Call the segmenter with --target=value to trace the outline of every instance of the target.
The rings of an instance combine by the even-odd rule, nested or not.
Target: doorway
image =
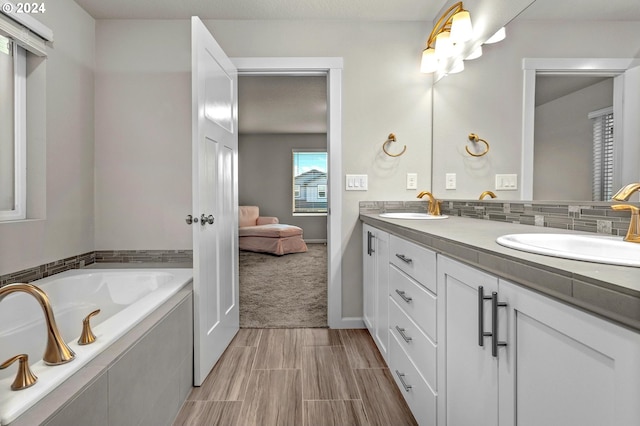
[[[240,76],[252,75],[309,76],[325,75],[327,86],[327,147],[329,162],[327,229],[327,286],[328,310],[327,315],[329,328],[356,328],[362,326],[360,318],[342,318],[342,268],[341,264],[342,254],[341,221],[342,205],[341,178],[341,115],[342,72],[343,62],[342,58],[231,58],[237,67]]]
[[[253,249],[245,251],[241,240],[239,259],[240,328],[308,328],[327,327],[327,179],[328,175],[327,140],[327,94],[326,73],[315,75],[238,75],[238,202],[240,206],[258,206],[261,221],[276,219],[279,223],[301,228],[304,241],[284,249],[285,242],[278,243],[276,251],[286,253],[282,256],[272,255],[273,245],[267,243],[252,245]]]

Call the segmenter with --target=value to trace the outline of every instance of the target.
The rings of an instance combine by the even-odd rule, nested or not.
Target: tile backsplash
[[[100,251],[94,251],[60,260],[4,275],[0,275],[0,287],[9,284],[19,282],[30,282],[72,269],[79,269],[95,263],[188,263],[192,262],[192,250],[102,250]]]
[[[583,202],[538,202],[481,200],[442,200],[441,213],[446,215],[523,224],[620,236],[626,235],[630,219],[630,211],[615,211],[610,208],[611,203]],[[360,213],[379,213],[395,211],[426,211],[427,201],[420,201],[361,201],[359,205]]]

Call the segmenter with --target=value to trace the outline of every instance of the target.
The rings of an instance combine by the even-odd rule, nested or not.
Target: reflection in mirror
[[[612,195],[613,177],[613,120],[607,120],[604,127],[602,121],[613,115],[613,77],[582,75],[545,75],[540,73],[536,76],[535,103],[533,189],[533,198],[540,200],[580,200],[609,201]]]
[[[433,86],[433,146],[432,191],[435,196],[446,199],[477,199],[479,194],[486,190],[494,190],[499,200],[542,200],[546,199],[592,201],[591,180],[592,135],[584,153],[565,148],[556,140],[551,157],[558,157],[562,148],[574,153],[555,165],[541,165],[536,157],[536,169],[547,170],[547,183],[540,181],[541,191],[534,193],[534,159],[533,138],[527,147],[523,142],[525,138],[534,136],[533,120],[530,124],[523,122],[525,98],[523,71],[523,58],[625,58],[637,61],[640,56],[640,9],[636,0],[610,0],[604,9],[600,0],[582,0],[578,6],[575,2],[559,2],[552,0],[536,0],[533,4],[508,24],[506,39],[497,45],[485,46],[482,61],[467,61],[464,73],[446,76]],[[636,112],[617,133],[640,134],[638,106],[640,102],[640,88],[636,77],[624,75],[625,104],[635,104]],[[630,147],[619,159],[623,165],[619,184],[614,180],[614,192],[625,183],[640,181],[640,152],[632,153]],[[469,132],[480,134],[492,143],[489,155],[476,159],[466,154]],[[571,184],[571,194],[550,193],[559,182],[549,171],[567,170],[571,167],[575,169],[562,180]],[[496,177],[500,174],[517,174],[518,187],[495,191]],[[457,189],[447,189],[445,176],[449,173],[457,173]],[[585,116],[601,107],[594,106]],[[638,69],[626,72],[640,75]],[[635,66],[632,60],[624,69]],[[532,87],[536,86],[534,73]],[[577,186],[586,188],[578,191]]]

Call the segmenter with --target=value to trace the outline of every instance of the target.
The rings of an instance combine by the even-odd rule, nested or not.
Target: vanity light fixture
[[[458,44],[462,43],[471,39],[473,31],[469,12],[463,8],[463,2],[457,2],[445,11],[443,15],[439,18],[431,32],[422,55],[421,70],[422,73],[434,73],[438,68],[439,60],[451,57],[454,53]]]
[[[485,40],[485,44],[491,44],[499,42],[505,39],[506,37],[506,32],[505,27],[502,27],[495,33],[486,41]]]

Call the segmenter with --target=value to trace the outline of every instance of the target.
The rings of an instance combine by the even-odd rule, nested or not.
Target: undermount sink
[[[426,220],[445,219],[449,217],[445,215],[431,215],[426,213],[404,212],[390,212],[388,213],[383,213],[378,215],[383,218],[400,219],[422,220]]]
[[[526,233],[522,234],[511,234],[498,237],[496,242],[501,245],[510,248],[537,254],[576,260],[616,265],[640,267],[640,244],[623,241],[622,237],[577,235],[571,234],[547,234]]]

